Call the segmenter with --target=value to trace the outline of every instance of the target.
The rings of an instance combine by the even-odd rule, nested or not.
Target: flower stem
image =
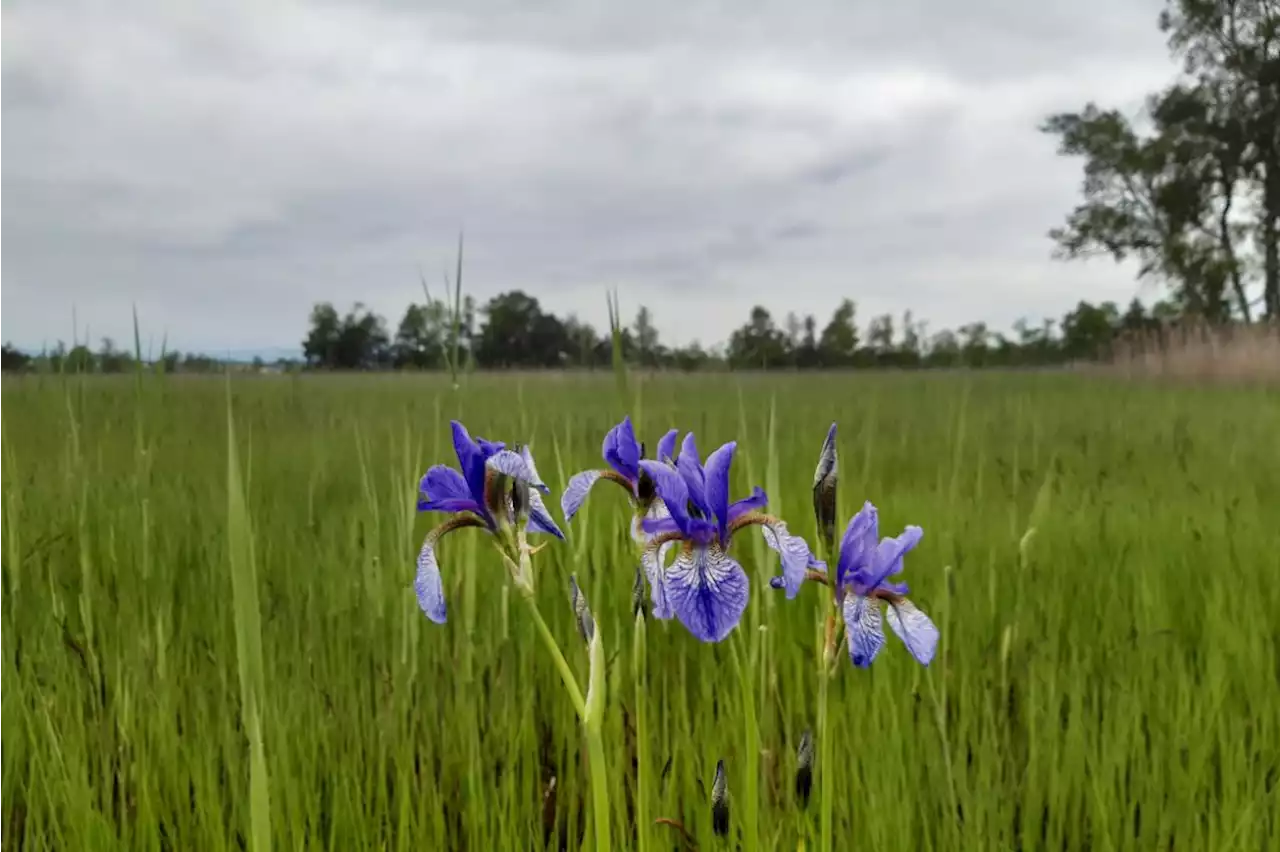
[[[637,774],[635,791],[637,830],[637,852],[647,852],[651,822],[648,805],[648,750],[646,705],[647,699],[646,623],[643,613],[636,615],[633,640],[633,657],[634,663],[636,747]]]
[[[758,790],[759,736],[752,673],[743,662],[741,653],[738,648],[739,640],[745,644],[748,640],[739,637],[730,642],[731,651],[738,674],[743,699],[745,747],[744,754],[744,800],[743,812],[744,840],[743,849],[747,852],[755,852],[759,848],[758,829]]]
[[[819,810],[820,840],[818,849],[827,852],[833,849],[832,823],[833,811],[833,773],[830,759],[831,743],[828,708],[830,670],[824,655],[819,659],[818,720],[818,753],[817,768],[819,787]]]
[[[602,720],[599,705],[595,708],[597,712],[588,713],[588,706],[574,675],[561,650],[540,612],[532,594],[524,594],[538,631],[554,661],[576,712],[583,725],[587,745],[596,837],[596,852],[611,852],[610,811],[608,798],[607,773],[602,734]],[[598,635],[590,651],[600,659],[592,659],[592,668],[600,682],[592,684],[603,690],[603,654]]]
[[[610,825],[610,812],[608,795],[605,756],[601,729],[598,724],[586,725],[586,734],[590,769],[596,839],[595,852],[608,852],[611,848]]]
[[[586,710],[584,697],[573,673],[555,639],[542,616],[532,595],[525,593],[524,598],[527,602],[539,634],[551,655],[579,718],[584,718]]]

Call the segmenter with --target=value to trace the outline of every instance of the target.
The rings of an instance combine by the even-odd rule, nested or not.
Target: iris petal
[[[916,660],[927,667],[934,656],[940,635],[938,629],[926,615],[907,599],[901,599],[895,602],[890,602],[886,618],[891,629],[903,642]]]
[[[501,450],[489,458],[485,463],[487,467],[507,476],[533,486],[535,472],[530,470],[523,457],[519,454],[509,450]]]
[[[446,623],[447,609],[444,594],[442,578],[434,549],[435,544],[440,536],[439,528],[428,533],[418,556],[414,587],[418,603],[425,615],[432,621],[438,624]]]
[[[670,429],[659,441],[657,445],[657,461],[662,462],[675,462],[675,450],[676,440],[678,433],[678,429]]]
[[[684,546],[673,563],[664,573],[667,598],[677,617],[694,636],[705,642],[719,642],[729,635],[739,622],[747,605],[749,594],[749,580],[741,566],[713,542],[707,546]]]
[[[844,601],[843,608],[850,658],[855,666],[863,668],[869,667],[885,643],[881,620],[880,606],[877,600],[859,595],[848,595]]]
[[[675,615],[668,597],[664,577],[664,568],[669,552],[676,542],[665,542],[656,547],[644,547],[641,558],[641,565],[649,585],[653,617],[667,621]]]
[[[526,528],[528,532],[550,534],[564,541],[565,536],[549,513],[541,494],[535,489],[529,489],[529,513]]]
[[[479,503],[469,498],[418,499],[417,511],[443,512],[450,513],[472,512],[483,516],[484,513]]]
[[[852,517],[842,538],[836,576],[837,583],[842,586],[854,582],[855,578],[870,571],[878,537],[878,511],[872,503],[866,502],[861,510]]]
[[[868,577],[866,582],[872,588],[879,586],[886,578],[901,573],[904,555],[919,543],[923,536],[923,530],[917,526],[907,526],[901,535],[894,537],[888,537],[879,542],[875,550]]]
[[[787,599],[793,599],[798,594],[810,567],[821,565],[812,555],[808,545],[803,538],[790,534],[785,522],[777,521],[762,526],[762,532],[769,547],[779,553],[782,566],[782,582],[781,587],[785,589]]]
[[[603,471],[595,470],[588,470],[576,474],[570,479],[561,496],[561,507],[566,521],[570,521],[581,507],[593,485],[600,479]]]
[[[707,506],[705,476],[693,433],[688,433],[683,441],[681,450],[676,462],[676,467],[685,482],[689,498],[703,515],[709,519],[712,515],[711,507]]]
[[[461,472],[467,484],[473,499],[482,504],[484,500],[485,469],[485,458],[482,449],[471,437],[463,424],[457,421],[451,421],[453,441]]]
[[[748,513],[762,508],[767,505],[768,500],[766,492],[758,486],[753,489],[752,494],[731,504],[728,509],[728,523],[732,524],[735,520]]]
[[[520,448],[520,454],[526,465],[531,475],[529,483],[531,486],[539,490],[544,494],[548,494],[550,491],[549,487],[541,479],[539,475],[531,452],[531,448],[526,444]]]
[[[421,479],[419,490],[427,499],[438,500],[449,498],[455,498],[474,499],[466,480],[458,471],[445,465],[433,465]]]
[[[729,516],[729,479],[730,469],[736,448],[736,442],[728,442],[716,450],[709,456],[705,468],[705,498],[708,510],[715,519],[722,544],[727,541],[727,527]]]
[[[669,465],[649,460],[642,460],[639,465],[649,475],[668,510],[672,520],[678,529],[687,533],[689,528],[689,519],[686,508],[689,498],[688,489],[682,476]]]

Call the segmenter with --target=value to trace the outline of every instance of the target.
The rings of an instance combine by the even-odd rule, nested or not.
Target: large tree
[[[1170,49],[1183,63],[1181,77],[1148,99],[1145,115],[1151,130],[1140,134],[1128,116],[1089,103],[1082,110],[1050,116],[1041,129],[1059,137],[1059,153],[1084,158],[1083,202],[1070,213],[1065,225],[1050,232],[1063,258],[1105,254],[1119,261],[1132,257],[1139,261],[1139,276],[1156,278],[1168,284],[1179,309],[1215,320],[1252,317],[1256,291],[1261,288],[1263,312],[1270,318],[1280,318],[1280,159],[1280,0],[1172,0],[1158,23],[1168,37]]]

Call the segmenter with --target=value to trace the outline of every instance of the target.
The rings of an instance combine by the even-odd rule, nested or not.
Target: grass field
[[[865,498],[878,504],[885,535],[919,523],[926,537],[906,561],[912,597],[943,631],[933,666],[919,667],[894,636],[869,672],[843,661],[831,686],[831,765],[838,850],[1255,850],[1278,847],[1280,795],[1280,394],[1268,390],[1143,385],[1059,375],[803,375],[631,377],[633,399],[624,411],[610,376],[472,376],[459,392],[434,377],[256,377],[231,380],[235,457],[229,460],[227,383],[221,379],[36,376],[3,383],[3,834],[5,850],[301,850],[515,850],[593,847],[590,786],[580,728],[553,665],[487,540],[468,529],[440,546],[451,620],[437,627],[418,610],[411,587],[418,545],[436,518],[415,514],[416,482],[430,463],[455,464],[447,421],[455,416],[485,438],[532,442],[557,518],[559,489],[574,471],[599,466],[602,434],[629,411],[650,448],[671,425],[696,431],[703,452],[736,438],[735,497],[759,483],[794,532],[814,542],[810,481],[827,425],[840,423],[840,526]],[[605,738],[614,848],[681,849],[678,829],[650,824],[638,838],[635,809],[681,822],[703,851],[750,845],[751,762],[758,765],[756,828],[761,849],[817,849],[816,797],[801,811],[793,791],[797,741],[815,723],[820,587],[789,602],[766,585],[777,563],[758,535],[736,539],[736,553],[752,577],[752,602],[740,629],[720,645],[702,645],[676,622],[649,621],[644,644],[649,688],[637,695],[631,595],[635,562],[622,492],[601,485],[559,541],[537,555],[539,607],[583,684],[588,660],[568,602],[568,574],[575,571],[590,601],[609,661]],[[707,794],[718,759],[727,766],[732,834],[714,837]],[[644,755],[644,801],[636,800],[636,755]],[[750,661],[745,696],[734,657]]]

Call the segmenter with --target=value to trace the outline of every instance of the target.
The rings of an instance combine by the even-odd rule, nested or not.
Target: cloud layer
[[[466,284],[478,298],[523,287],[552,310],[605,325],[604,287],[617,285],[627,311],[646,303],[668,343],[723,341],[754,304],[826,318],[842,296],[857,300],[860,318],[912,309],[936,328],[981,319],[1004,328],[1019,316],[1057,315],[1080,298],[1128,299],[1137,292],[1131,270],[1100,262],[1075,266],[1053,262],[1045,234],[1075,203],[1080,164],[1060,160],[1035,126],[1045,114],[1096,100],[1129,107],[1175,71],[1155,26],[1159,0],[1088,0],[1055,10],[1014,0],[977,0],[962,7],[908,0],[892,4],[806,3],[536,4],[475,0],[452,9],[416,2],[176,3],[29,1],[6,4],[3,38],[3,335],[24,346],[70,337],[72,308],[93,335],[128,339],[134,302],[146,330],[193,350],[291,345],[300,339],[313,301],[366,302],[393,321],[420,291],[417,266],[438,282],[461,225],[468,233]]]

